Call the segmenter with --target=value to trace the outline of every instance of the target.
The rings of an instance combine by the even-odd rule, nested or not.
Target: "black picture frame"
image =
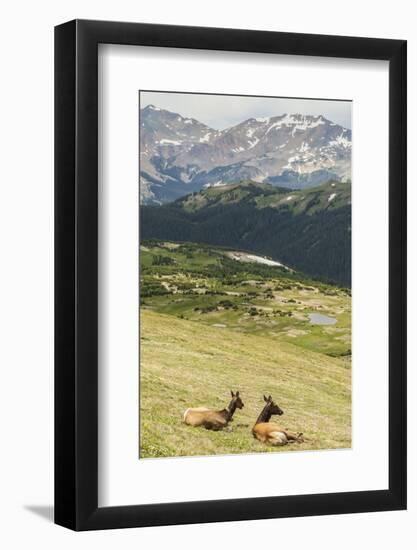
[[[79,20],[74,20],[55,27],[55,523],[76,530],[86,530],[317,515],[406,509],[406,111],[406,41],[214,28],[206,28]],[[389,61],[389,489],[328,494],[315,494],[113,507],[98,507],[98,283],[98,45],[107,43],[195,49],[232,51],[380,60]]]

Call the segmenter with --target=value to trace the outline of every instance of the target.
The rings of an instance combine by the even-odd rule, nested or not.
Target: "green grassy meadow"
[[[140,258],[141,284],[140,336],[141,340],[140,391],[140,458],[182,456],[345,448],[351,446],[351,303],[350,290],[312,280],[285,268],[232,260],[227,249],[191,243],[142,241]],[[251,429],[263,406],[262,394],[271,395],[284,411],[284,415],[273,419],[283,427],[296,432],[304,432],[305,443],[276,447],[263,445],[252,437]],[[240,391],[245,408],[236,411],[234,419],[225,430],[217,432],[188,426],[182,423],[183,411],[189,407],[204,406],[221,409],[229,403],[231,389]],[[312,313],[319,313],[337,321],[331,325],[312,325],[308,315]]]

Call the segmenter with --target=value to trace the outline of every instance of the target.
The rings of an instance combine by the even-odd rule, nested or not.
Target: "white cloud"
[[[192,94],[165,92],[141,92],[140,97],[141,109],[150,104],[178,113],[186,117],[192,117],[216,129],[224,129],[252,117],[264,117],[280,115],[287,113],[295,113],[315,115],[322,115],[330,120],[347,128],[351,128],[351,101],[324,100],[320,99],[275,98],[244,96],[236,96],[201,94]]]

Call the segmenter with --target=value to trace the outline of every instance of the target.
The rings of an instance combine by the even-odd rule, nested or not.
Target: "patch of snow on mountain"
[[[284,170],[286,169],[294,171],[300,174],[307,173],[315,170],[317,164],[315,156],[311,151],[307,151],[302,154],[296,154],[288,158],[287,163],[283,168]]]
[[[330,202],[335,198],[337,194],[335,193],[333,193],[329,196],[328,201],[329,202]]]
[[[329,142],[329,146],[338,146],[347,149],[351,148],[352,144],[350,140],[346,137],[344,135],[344,130],[336,139]]]
[[[160,145],[181,145],[182,142],[168,139],[161,139],[159,142]]]
[[[301,158],[297,155],[296,155],[292,157],[289,157],[288,160],[288,165],[290,165],[299,161],[300,159]]]
[[[184,123],[187,124],[193,124],[193,120],[191,119],[185,119]]]
[[[231,259],[242,262],[259,263],[264,265],[282,267],[289,269],[285,265],[278,262],[258,255],[241,252],[228,252],[227,254]]]
[[[211,135],[211,132],[207,132],[204,136],[199,139],[199,142],[203,143],[205,142],[206,144],[209,140]]]
[[[292,127],[292,135],[294,136],[297,131],[303,131],[325,124],[325,120],[322,116],[314,117],[302,115],[294,115],[286,114],[281,117],[277,121],[270,125],[265,134],[266,135],[274,129],[280,130],[283,127]]]
[[[207,183],[203,185],[203,188],[207,189],[213,187],[218,187],[227,185],[227,183],[225,183],[221,180],[216,181],[218,182],[211,183]]]
[[[248,141],[249,145],[250,143],[249,149],[251,149],[256,146],[259,142],[259,140],[256,136],[253,141],[249,140]]]
[[[281,122],[281,121],[277,122],[276,122],[269,126],[266,132],[265,131],[265,136],[272,130],[275,128],[279,129],[284,125]]]

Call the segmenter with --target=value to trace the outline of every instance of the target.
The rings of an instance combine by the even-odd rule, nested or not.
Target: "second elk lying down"
[[[216,430],[220,430],[227,426],[227,425],[232,419],[236,408],[242,409],[244,405],[239,395],[239,390],[235,393],[231,392],[232,399],[226,409],[220,410],[215,410],[202,407],[194,408],[190,408],[185,411],[183,417],[184,423],[195,427],[202,426],[207,429]]]
[[[266,403],[253,428],[252,431],[253,436],[261,442],[277,446],[285,445],[288,443],[298,442],[300,443],[304,441],[302,432],[297,434],[284,429],[277,424],[268,422],[272,415],[282,415],[283,413],[279,406],[274,403],[271,396],[267,398],[264,394],[264,400]]]

